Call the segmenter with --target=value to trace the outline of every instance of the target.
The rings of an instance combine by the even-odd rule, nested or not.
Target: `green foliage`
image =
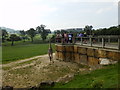
[[[20,41],[21,40],[20,37],[15,34],[11,34],[10,37],[9,37],[12,42],[11,45],[12,47],[14,45],[14,41]]]
[[[20,36],[21,34],[22,38],[24,41],[25,43],[25,39],[27,39],[26,33],[23,29],[21,32],[20,30]]]
[[[0,64],[2,64],[2,47],[0,45]]]
[[[84,72],[82,75],[82,72],[75,76],[74,79],[69,82],[65,84],[66,83],[57,83],[55,87],[53,88],[117,88],[118,84],[118,74],[119,76],[118,71],[118,65],[116,64],[117,65],[112,65],[104,67],[104,68],[93,71],[89,72],[91,73],[84,74]]]
[[[116,26],[112,26],[114,27],[100,29],[95,30],[94,33],[96,35],[120,35],[120,27]]]
[[[61,30],[61,34],[66,33],[68,32],[64,30]]]
[[[21,59],[29,58],[35,56],[46,54],[47,54],[48,49],[49,45],[50,44],[28,44],[24,45],[17,45],[13,47],[9,46],[3,46],[2,49],[2,62],[5,63],[11,62],[14,61]],[[52,44],[53,49],[54,51],[54,44]]]
[[[60,34],[62,32],[60,30],[56,30],[55,32],[54,30],[54,34]]]
[[[20,32],[21,36],[25,36],[26,34],[27,33],[23,30],[21,31]]]
[[[97,81],[92,83],[92,88],[103,88],[103,80],[99,81]]]
[[[86,25],[84,29],[84,31],[85,31],[87,35],[92,35],[92,30],[93,26],[90,26]]]
[[[34,38],[36,34],[36,30],[33,29],[35,28],[31,28],[27,31],[25,32],[30,36],[31,40],[31,42],[33,42],[33,38]]]
[[[6,42],[5,41],[8,36],[8,32],[4,29],[1,30],[2,32],[1,31],[2,35],[2,42]]]
[[[49,31],[45,30],[45,25],[41,25],[36,28],[36,29],[41,36],[42,40],[44,41],[46,38],[48,34],[48,32]]]

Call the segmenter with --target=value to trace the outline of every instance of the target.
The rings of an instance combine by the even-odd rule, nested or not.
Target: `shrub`
[[[92,88],[103,88],[103,80],[99,81],[94,81],[92,84]]]

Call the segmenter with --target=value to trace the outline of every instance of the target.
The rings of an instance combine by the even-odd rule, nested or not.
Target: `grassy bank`
[[[8,46],[3,46],[2,49],[2,63],[6,63],[18,60],[28,58],[39,55],[47,54],[48,49],[49,45],[50,44],[27,44],[25,45]],[[54,44],[52,44],[52,45],[54,49]]]
[[[75,76],[73,80],[65,84],[61,83],[57,83],[54,88],[117,88],[118,84],[118,74],[119,76],[118,71],[118,66],[117,64],[115,65],[106,66],[102,69],[99,69],[91,72],[91,73],[84,74],[80,73],[79,74]]]

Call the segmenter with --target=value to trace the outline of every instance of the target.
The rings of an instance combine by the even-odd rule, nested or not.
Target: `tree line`
[[[79,32],[75,32],[74,30],[68,31],[70,30],[57,30],[53,32],[56,34],[62,34],[66,32],[67,33],[75,33],[73,34],[81,33],[85,34],[89,36],[90,35],[94,36],[107,35],[120,35],[120,25],[118,26],[113,26],[109,28],[105,28],[95,29],[97,30],[93,29],[93,26],[91,25],[86,25],[83,30]]]
[[[120,35],[120,25],[116,26],[113,26],[108,28],[104,28],[95,30],[93,30],[94,35],[98,36],[101,35]]]
[[[32,28],[30,28],[30,29],[26,31],[22,30],[20,32],[20,36],[15,34],[11,34],[9,35],[7,31],[5,29],[1,29],[2,33],[2,40],[3,44],[7,39],[7,41],[11,41],[12,43],[11,42],[12,47],[14,45],[14,41],[18,41],[22,39],[25,43],[25,40],[30,38],[32,43],[34,40],[34,36],[35,38],[36,34],[39,34],[41,36],[43,43],[46,39],[46,38],[51,31],[44,28],[47,26],[43,25],[39,25],[41,26],[37,26],[36,29]],[[54,35],[52,37],[53,41],[55,39],[55,35],[58,34],[62,33],[60,34],[62,34],[66,32],[69,33],[73,33],[75,36],[79,33],[84,33],[89,36],[90,35],[94,36],[107,35],[120,35],[120,25],[116,26],[113,26],[108,28],[104,28],[96,29],[97,30],[93,29],[93,26],[86,25],[84,28],[85,29],[79,32],[75,32],[74,30],[72,31],[62,30],[58,30],[54,31]]]
[[[22,30],[20,31],[20,35],[14,34],[9,34],[5,29],[1,29],[2,33],[2,42],[4,43],[6,41],[11,41],[12,42],[11,45],[12,47],[14,45],[14,41],[17,41],[24,40],[25,43],[25,40],[30,38],[32,43],[34,40],[34,36],[35,38],[36,34],[40,34],[41,37],[43,42],[44,42],[48,34],[52,32],[48,29],[45,29],[46,26],[44,25],[39,25],[41,26],[37,26],[36,29],[32,28],[30,28],[30,29],[26,31]]]

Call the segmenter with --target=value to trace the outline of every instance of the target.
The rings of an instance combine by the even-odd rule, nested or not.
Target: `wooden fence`
[[[94,37],[90,36],[86,37],[72,37],[72,43],[71,43],[67,41],[65,41],[65,38],[59,37],[58,36],[55,40],[56,43],[67,44],[76,44],[89,46],[93,47],[91,46],[95,47],[108,48],[120,50],[120,35],[116,36],[100,36]]]

